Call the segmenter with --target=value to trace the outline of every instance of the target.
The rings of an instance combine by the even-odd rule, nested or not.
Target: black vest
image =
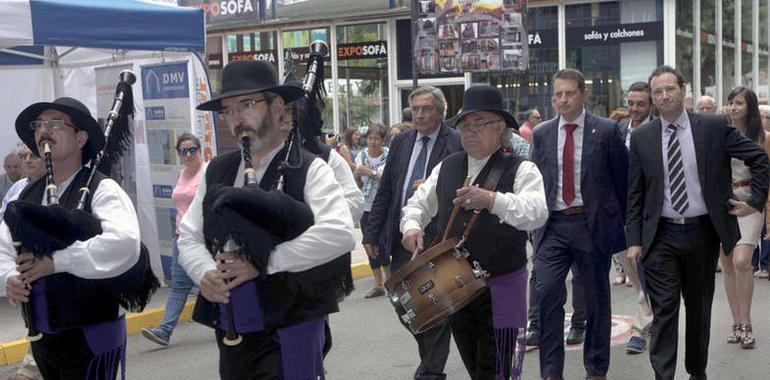
[[[345,294],[344,280],[350,273],[350,255],[343,255],[328,263],[300,272],[282,272],[269,275],[262,275],[256,279],[258,295],[263,313],[263,322],[266,330],[294,324],[304,321],[321,317],[327,314],[339,311],[338,300]],[[206,188],[219,184],[231,186],[235,181],[241,160],[241,151],[235,151],[216,157],[209,163],[206,174]],[[284,168],[284,192],[296,200],[304,203],[304,188],[309,165],[317,157],[302,149],[302,166],[296,169]],[[219,314],[217,306],[199,295],[193,315],[195,321],[211,327],[217,327]],[[274,188],[280,175],[279,164],[285,156],[285,147],[271,161],[259,185],[264,190],[269,191]],[[211,248],[213,244],[209,236],[205,236],[207,247]]]
[[[500,223],[499,218],[486,210],[481,211],[467,239],[466,246],[470,254],[469,261],[478,261],[482,268],[494,276],[512,272],[527,264],[526,249],[527,233],[519,230],[505,223]],[[456,198],[456,190],[461,188],[467,174],[468,160],[466,152],[457,152],[447,157],[442,163],[436,188],[438,201],[437,226],[447,226],[453,207],[452,199]],[[503,193],[512,192],[517,169],[524,159],[498,151],[492,155],[473,183],[483,187],[492,165],[504,165],[504,169],[495,190]],[[468,221],[474,213],[460,209],[448,236],[461,236]]]
[[[57,273],[45,277],[44,294],[48,309],[49,323],[53,329],[64,329],[80,327],[103,322],[119,319],[119,299],[110,289],[109,279],[103,280],[93,280],[80,278],[68,273]],[[59,199],[60,206],[69,209],[75,209],[80,198],[79,189],[86,183],[90,170],[83,167]],[[45,177],[41,177],[26,187],[20,194],[19,199],[38,204],[43,199],[45,184]],[[107,177],[97,171],[89,188],[92,195],[98,187],[100,182]],[[85,207],[86,212],[91,212],[91,200],[90,195]]]

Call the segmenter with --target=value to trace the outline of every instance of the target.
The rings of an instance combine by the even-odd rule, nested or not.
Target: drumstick
[[[445,227],[442,237],[442,242],[447,240],[452,224],[453,225],[460,207],[460,204],[455,204],[452,210],[448,223]],[[465,187],[469,185],[472,177],[468,175],[465,180],[462,187]]]

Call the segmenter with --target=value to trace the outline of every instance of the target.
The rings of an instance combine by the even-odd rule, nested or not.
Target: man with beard
[[[4,221],[0,226],[0,293],[6,293],[11,303],[28,302],[34,321],[43,338],[30,344],[33,354],[44,379],[114,379],[125,351],[126,327],[119,301],[105,293],[103,284],[125,273],[138,262],[140,255],[140,237],[138,220],[130,198],[115,181],[97,172],[89,187],[90,193],[85,209],[99,220],[102,232],[84,241],[77,241],[49,256],[36,257],[22,248],[21,254],[17,254],[8,224]],[[105,142],[101,129],[85,105],[75,99],[64,97],[51,102],[36,103],[26,108],[16,119],[16,134],[39,157],[47,144],[50,148],[53,167],[53,188],[47,187],[46,177],[35,180],[20,193],[19,200],[29,203],[48,205],[44,192],[55,191],[60,207],[74,209],[80,198],[80,189],[85,186],[91,170],[84,165],[98,154]]]
[[[215,111],[242,145],[246,136],[251,142],[250,153],[237,151],[215,157],[204,170],[205,177],[180,226],[180,263],[201,290],[194,316],[195,320],[215,328],[220,357],[219,373],[222,379],[294,379],[323,378],[322,352],[324,315],[338,310],[337,301],[338,294],[330,285],[336,272],[350,269],[335,266],[341,256],[355,247],[351,214],[346,205],[342,190],[329,166],[321,159],[299,150],[300,161],[296,168],[278,167],[287,154],[280,123],[285,104],[302,96],[302,90],[295,86],[278,85],[276,70],[267,62],[239,61],[228,64],[224,69],[220,96],[198,106],[199,110]],[[310,212],[310,225],[295,236],[277,243],[268,235],[283,234],[255,221],[260,215],[247,212],[253,207],[266,207],[264,200],[275,200],[276,212],[282,213],[285,203]],[[240,228],[243,254],[234,254],[227,246],[219,247],[222,237],[217,229]],[[237,346],[223,343],[229,314],[235,330],[243,340]],[[221,221],[225,226],[212,226],[218,214],[228,207],[233,210],[230,215],[244,219],[239,226],[233,221]],[[272,224],[286,226],[304,221],[275,217]],[[269,255],[261,271],[257,267],[256,252],[265,252]],[[260,187],[244,186],[245,174],[255,177]],[[283,192],[276,189],[280,177],[284,179]],[[258,236],[258,241],[251,240],[245,234]],[[232,305],[231,313],[225,312],[226,304]],[[275,284],[289,284],[283,290]],[[240,201],[240,209],[231,202]]]

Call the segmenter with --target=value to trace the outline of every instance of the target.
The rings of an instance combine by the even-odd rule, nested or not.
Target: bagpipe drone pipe
[[[49,155],[47,159],[46,194],[48,206],[22,200],[10,202],[3,217],[8,226],[14,241],[19,243],[18,251],[30,252],[35,257],[51,256],[78,241],[86,241],[102,233],[101,221],[90,212],[90,197],[101,179],[108,178],[111,163],[120,158],[131,142],[130,118],[133,114],[133,100],[131,86],[137,78],[128,69],[121,72],[114,101],[105,126],[105,144],[88,165],[77,174],[64,196],[72,198],[79,195],[76,209],[69,209],[59,204],[55,197],[56,189],[53,183],[53,168]],[[72,287],[74,294],[66,299],[53,299],[46,297],[49,308],[65,310],[86,308],[90,306],[77,304],[82,299],[99,299],[107,303],[115,303],[132,312],[141,312],[160,285],[151,268],[148,248],[141,242],[139,259],[129,270],[114,278],[93,280],[80,278],[66,273],[59,273],[46,277],[48,287]],[[61,328],[76,327],[72,324],[99,322],[118,317],[111,311],[108,315],[82,313],[83,320],[77,321],[59,313],[52,325]],[[103,169],[108,173],[101,173],[99,169]],[[27,318],[28,324],[34,318]]]

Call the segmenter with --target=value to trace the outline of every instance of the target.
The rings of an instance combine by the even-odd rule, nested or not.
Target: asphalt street
[[[417,348],[409,333],[398,322],[386,298],[364,299],[363,295],[372,285],[372,280],[367,278],[356,281],[357,291],[342,304],[342,311],[331,316],[331,324],[334,336],[334,348],[326,360],[327,379],[410,379],[418,363]],[[176,330],[170,347],[162,348],[148,341],[139,334],[129,336],[127,374],[129,379],[179,379],[192,380],[217,378],[217,351],[212,331],[194,323],[182,323]],[[717,380],[768,379],[770,371],[770,282],[757,280],[754,295],[753,324],[758,343],[755,350],[743,350],[736,346],[725,344],[731,320],[722,284],[722,275],[717,273],[717,289],[714,305],[708,377]],[[631,289],[624,286],[613,286],[613,310],[614,317],[612,357],[608,378],[628,380],[653,378],[647,354],[626,355],[623,345],[627,339],[629,318],[636,310]],[[566,357],[565,378],[569,380],[584,378],[581,347],[569,347]],[[469,379],[456,350],[453,346],[446,368],[448,379]],[[538,350],[526,354],[523,379],[538,379]],[[17,325],[18,314],[3,302],[0,312],[0,321],[4,326]],[[680,349],[677,379],[687,379],[683,364],[684,322],[683,312],[680,321]],[[13,372],[13,367],[0,367],[0,379],[4,379]]]

